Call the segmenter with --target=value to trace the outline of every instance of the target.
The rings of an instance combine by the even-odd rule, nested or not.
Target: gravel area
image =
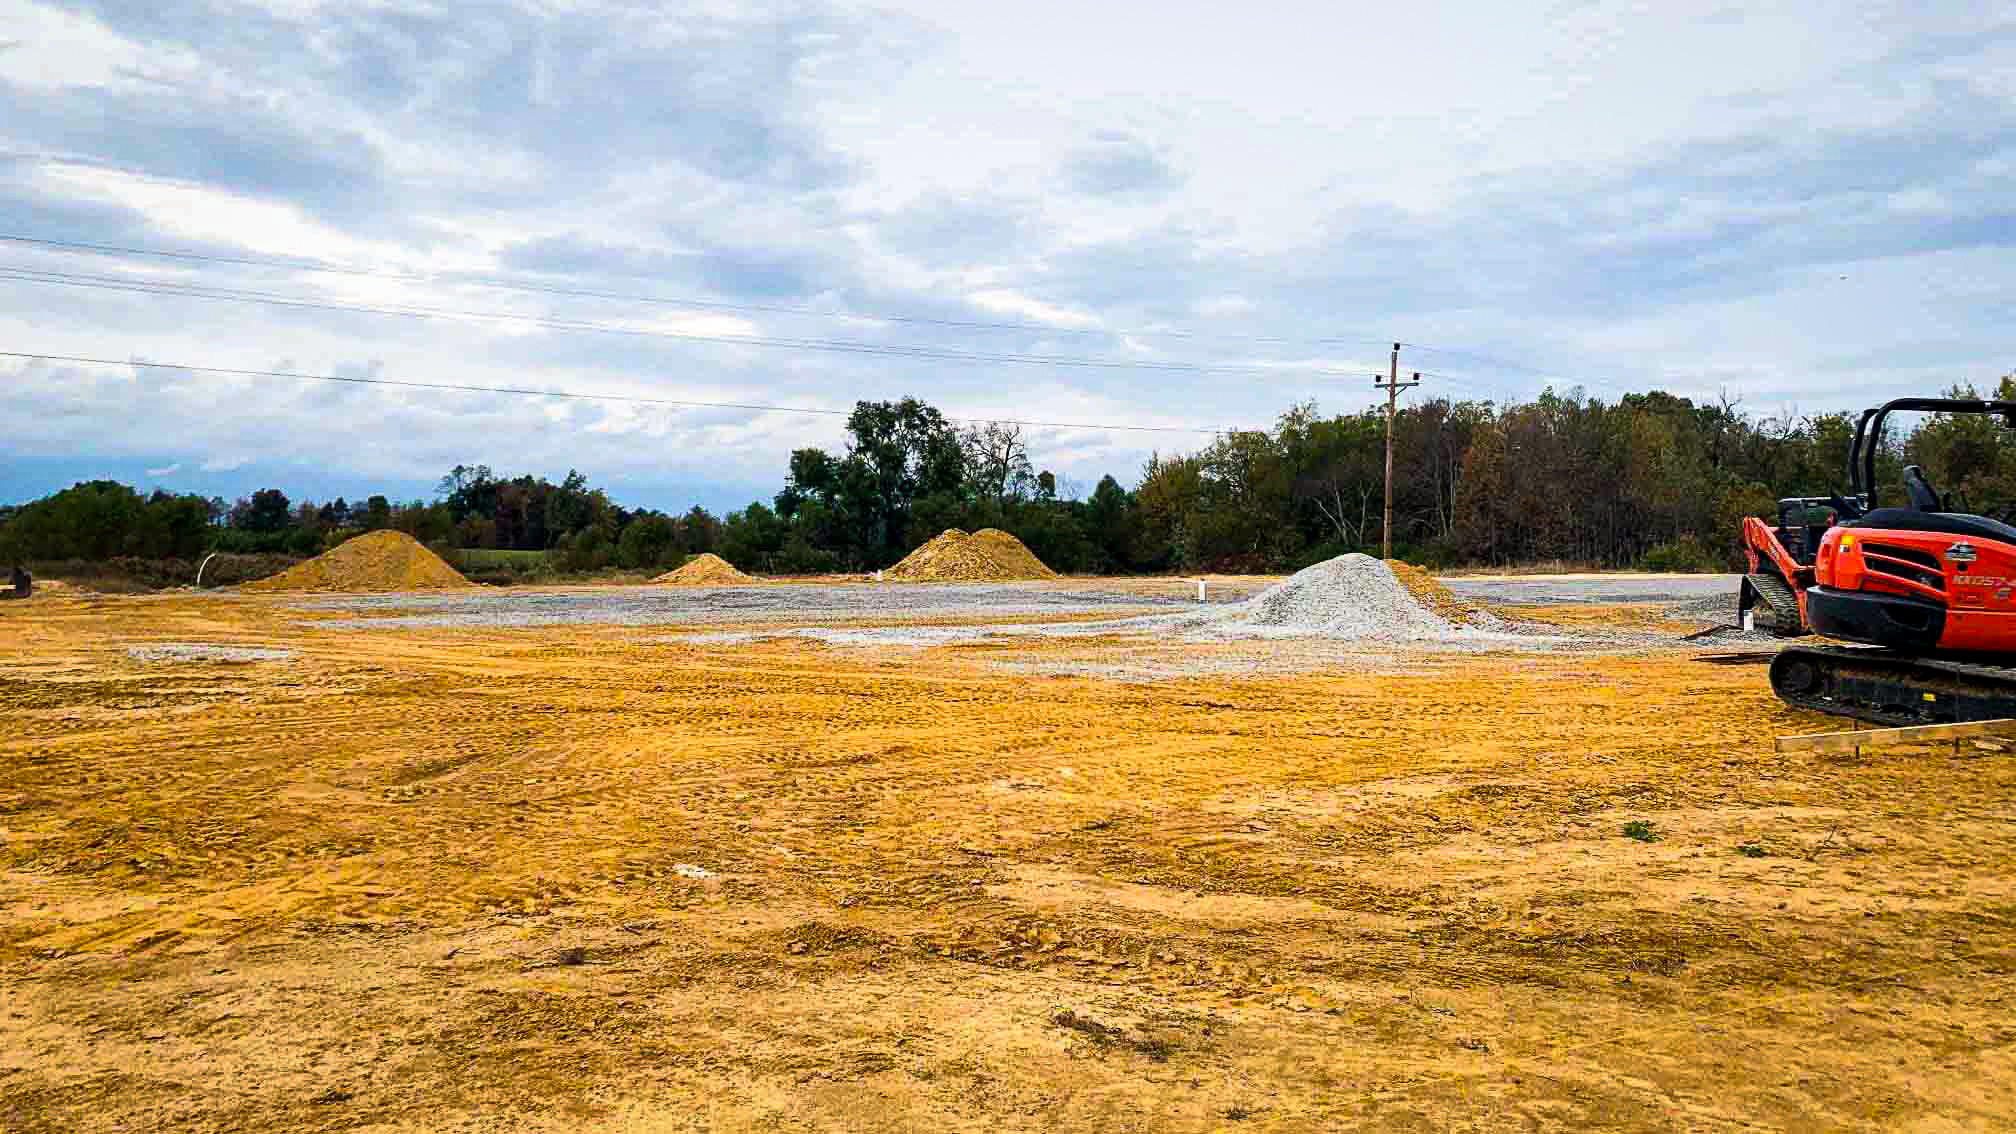
[[[1740,576],[1728,575],[1662,576],[1638,577],[1626,575],[1569,577],[1485,578],[1450,577],[1439,580],[1459,597],[1481,602],[1511,604],[1657,602],[1682,602],[1728,595],[1732,613]]]
[[[1738,621],[1738,593],[1736,585],[1732,585],[1725,592],[1675,603],[1668,611],[1674,619],[1697,618],[1706,621],[1736,625]]]
[[[757,586],[660,588],[642,587],[549,591],[490,590],[471,594],[346,596],[295,604],[299,609],[354,612],[358,618],[321,623],[338,627],[521,627],[572,624],[594,624],[635,626],[814,620],[893,621],[963,616],[1026,617],[1112,613],[1116,618],[1158,609],[1195,608],[1196,601],[1032,582],[983,584],[774,584]]]
[[[1627,628],[1559,627],[1503,619],[1487,609],[1473,625],[1453,625],[1420,605],[1381,562],[1364,556],[1345,556],[1241,597],[1242,587],[1216,586],[1202,605],[1190,590],[1160,595],[1076,580],[973,584],[812,583],[714,587],[626,587],[318,597],[294,603],[295,608],[347,615],[317,625],[342,628],[432,627],[513,628],[576,624],[695,629],[663,636],[669,642],[730,645],[777,638],[806,639],[841,647],[906,650],[987,643],[1024,645],[985,655],[995,666],[1021,672],[1112,676],[1124,679],[1405,666],[1428,654],[1595,649],[1653,650],[1708,645]],[[1630,601],[1674,605],[1676,620],[1734,621],[1734,579],[1705,576],[1679,579],[1450,580],[1464,598],[1485,603]],[[1061,655],[1041,644],[1083,640]]]
[[[1562,637],[1453,625],[1420,604],[1383,562],[1365,555],[1346,555],[1312,566],[1250,598],[1199,609],[1192,602],[1189,609],[1129,618],[1057,624],[867,627],[800,626],[768,631],[720,632],[690,636],[684,640],[728,645],[764,637],[800,637],[845,646],[918,648],[992,639],[1122,636],[1142,639],[1156,647],[1283,639],[1345,646],[1354,657],[1370,646],[1408,644],[1444,649],[1542,648],[1568,640]],[[1298,669],[1325,662],[1307,649],[1294,647],[1269,658],[1266,652],[1184,659],[1183,672],[1251,672],[1292,656]]]

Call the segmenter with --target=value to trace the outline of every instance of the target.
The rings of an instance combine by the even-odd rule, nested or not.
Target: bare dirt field
[[[1469,647],[1174,640],[1098,624],[1194,599],[1194,582],[1102,587],[1076,580],[940,596],[910,608],[771,605],[681,587],[677,598],[617,596],[601,620],[591,591],[327,603],[266,597],[47,595],[0,611],[0,1130],[933,1130],[1987,1131],[2011,1129],[2016,1109],[2016,754],[1972,743],[1865,750],[1859,758],[1774,755],[1772,737],[1845,726],[1778,706],[1759,667],[1703,665],[1672,636],[1704,625],[1668,610],[1513,594],[1539,638]],[[800,624],[836,629],[1055,625],[1073,633],[793,637]],[[493,616],[506,600],[566,618]]]

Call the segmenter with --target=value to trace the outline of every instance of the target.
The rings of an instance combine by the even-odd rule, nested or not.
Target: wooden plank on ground
[[[1985,736],[2016,736],[2016,719],[1993,720],[1861,730],[1831,733],[1780,737],[1776,740],[1776,752],[1827,752],[1846,751],[1869,745],[1957,739]]]

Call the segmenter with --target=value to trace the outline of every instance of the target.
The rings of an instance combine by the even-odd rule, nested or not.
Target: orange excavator
[[[1998,415],[2005,427],[2016,428],[2016,401],[1905,398],[1862,413],[1848,454],[1851,495],[1781,500],[1777,527],[1753,516],[1744,522],[1744,541],[1749,565],[1738,604],[1746,623],[1789,636],[1813,633],[1847,645],[1794,645],[1782,649],[1769,668],[1773,690],[1789,705],[1890,725],[2016,718],[2016,600],[2016,527],[2001,519],[1954,510],[1915,464],[1902,470],[1906,500],[1901,506],[1880,506],[1874,475],[1884,422],[1894,412]]]

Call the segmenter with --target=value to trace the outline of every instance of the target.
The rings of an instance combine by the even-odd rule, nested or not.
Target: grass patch
[[[1750,858],[1760,858],[1767,857],[1768,853],[1761,844],[1753,843],[1739,844],[1735,849],[1737,854]]]
[[[1623,826],[1622,832],[1625,837],[1641,842],[1648,843],[1659,841],[1660,836],[1651,822],[1644,820],[1634,820],[1626,822]]]

